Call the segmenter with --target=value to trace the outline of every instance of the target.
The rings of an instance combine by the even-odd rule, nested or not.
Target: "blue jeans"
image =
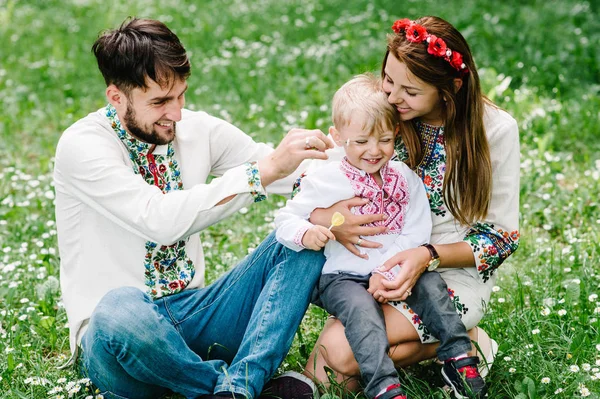
[[[465,326],[450,299],[446,283],[437,271],[425,271],[419,278],[412,289],[412,294],[404,301],[417,314],[427,327],[433,336],[437,338],[440,342],[437,352],[438,359],[444,361],[470,351],[473,347]]]
[[[193,398],[208,394],[227,391],[243,397],[252,398],[259,395],[265,382],[271,378],[285,357],[308,305],[313,288],[319,276],[325,259],[322,253],[306,250],[296,253],[278,244],[273,233],[254,251],[228,273],[206,288],[186,290],[180,293],[154,300],[138,289],[130,287],[118,288],[106,294],[94,310],[81,343],[83,352],[80,359],[82,370],[103,393],[105,398],[158,398],[171,391]]]

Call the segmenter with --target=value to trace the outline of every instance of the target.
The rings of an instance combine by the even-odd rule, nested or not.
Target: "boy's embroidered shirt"
[[[380,187],[372,176],[357,168],[352,165],[344,158],[340,164],[340,168],[348,179],[354,191],[356,197],[367,198],[371,201],[363,206],[353,208],[353,213],[362,215],[383,214],[388,215],[386,220],[369,224],[371,226],[385,225],[391,233],[401,232],[404,225],[405,215],[410,199],[408,183],[405,177],[397,170],[390,167],[388,163],[381,168],[380,172],[383,184]]]
[[[413,123],[421,138],[423,158],[416,170],[426,189],[433,219],[433,228],[432,243],[445,242],[444,238],[459,232],[462,234],[454,239],[466,241],[472,248],[476,262],[477,273],[484,282],[490,279],[497,267],[517,249],[519,241],[518,220],[518,195],[519,185],[518,174],[519,162],[518,129],[514,120],[503,111],[488,108],[485,120],[493,168],[493,181],[492,200],[487,220],[478,222],[469,227],[460,226],[448,210],[443,198],[443,185],[446,168],[446,151],[444,145],[444,128],[430,125],[417,121]],[[408,158],[408,153],[400,137],[396,144],[396,153],[399,159],[405,162]],[[511,157],[516,159],[508,162],[498,159],[500,157]]]
[[[362,215],[383,213],[388,216],[386,220],[371,225],[384,225],[389,228],[389,232],[364,238],[381,243],[382,247],[373,249],[358,247],[358,249],[368,254],[369,260],[357,257],[336,241],[329,241],[325,247],[326,262],[321,273],[345,272],[360,275],[367,275],[375,270],[393,255],[405,249],[413,248],[429,241],[431,230],[431,214],[423,185],[419,177],[402,162],[390,162],[381,169],[382,187],[378,185],[372,176],[353,166],[345,159],[311,170],[302,180],[301,189],[298,194],[277,212],[275,219],[277,239],[283,244],[296,251],[303,250],[302,239],[306,231],[314,226],[308,220],[312,211],[317,208],[326,208],[342,200],[357,197],[369,198],[369,203],[352,209],[353,213]]]

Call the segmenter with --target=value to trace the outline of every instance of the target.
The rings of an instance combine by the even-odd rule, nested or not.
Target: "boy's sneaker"
[[[385,392],[382,393],[376,396],[375,399],[407,399],[407,395],[406,394],[401,388],[401,384],[394,384],[387,387]]]
[[[442,371],[442,375],[447,384],[451,387],[454,392],[455,397],[459,399],[468,398],[474,398],[478,399],[486,397],[487,393],[487,387],[477,368],[480,359],[476,356],[462,358],[457,360],[449,360],[445,362]]]
[[[265,384],[263,390],[258,399],[319,399],[319,393],[317,387],[311,379],[297,372],[289,371],[277,377],[273,378]]]

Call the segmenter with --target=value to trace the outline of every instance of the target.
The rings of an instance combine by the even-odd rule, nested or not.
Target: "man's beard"
[[[158,132],[155,130],[148,131],[138,125],[136,118],[136,114],[132,107],[128,106],[123,121],[129,133],[135,137],[147,143],[157,145],[164,145],[170,143],[175,138],[176,128],[176,122],[174,121],[171,129],[172,133],[172,136],[163,137],[159,136]]]

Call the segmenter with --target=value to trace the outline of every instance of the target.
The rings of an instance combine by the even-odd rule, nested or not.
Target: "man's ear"
[[[456,93],[461,89],[463,82],[463,80],[459,78],[454,78],[454,82],[455,90],[454,92]]]
[[[127,98],[124,93],[124,92],[119,89],[116,85],[110,84],[106,89],[105,93],[108,101],[118,111],[122,109],[127,106]]]

